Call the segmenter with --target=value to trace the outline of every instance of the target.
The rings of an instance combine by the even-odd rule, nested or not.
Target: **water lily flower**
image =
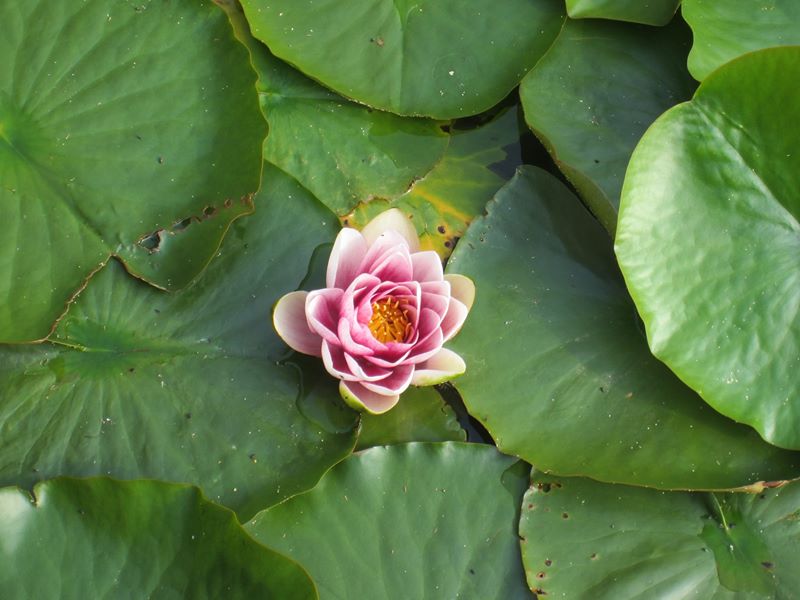
[[[466,367],[461,356],[442,346],[459,331],[473,303],[475,292],[473,281],[461,275],[444,274],[439,256],[434,251],[420,251],[420,242],[413,224],[398,209],[390,209],[377,216],[360,231],[344,227],[336,237],[327,268],[326,289],[290,292],[278,301],[273,314],[274,327],[282,339],[297,352],[321,357],[327,371],[340,380],[340,393],[347,403],[357,409],[379,414],[392,408],[409,385],[424,386],[440,383],[463,373]]]

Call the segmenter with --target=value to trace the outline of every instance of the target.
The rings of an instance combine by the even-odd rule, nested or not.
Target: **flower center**
[[[411,326],[407,310],[401,308],[398,300],[388,297],[377,301],[372,304],[372,315],[368,324],[369,329],[375,339],[382,343],[393,342],[403,342],[406,338]]]

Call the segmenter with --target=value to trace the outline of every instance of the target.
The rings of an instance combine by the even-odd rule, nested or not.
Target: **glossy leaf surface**
[[[617,239],[617,254],[627,283],[646,326],[650,347],[673,371],[718,411],[757,429],[765,439],[781,447],[800,449],[800,184],[800,158],[793,135],[800,120],[800,100],[795,83],[800,77],[800,47],[783,47],[751,53],[727,64],[703,82],[692,101],[674,108],[657,120],[635,151],[624,185]]]
[[[257,539],[300,561],[311,574],[323,600],[344,598],[407,599],[475,598],[505,600],[531,597],[523,575],[516,532],[519,505],[526,483],[524,464],[485,445],[456,443],[414,444],[374,448],[356,454],[334,467],[314,489],[260,513],[244,527]]]
[[[621,598],[705,598],[719,600],[791,599],[800,587],[800,520],[800,484],[795,483],[756,494],[707,494],[657,491],[595,482],[587,479],[555,477],[536,473],[523,501],[520,529],[523,558],[529,583],[552,597],[612,599]]]
[[[412,2],[396,0],[371,0],[355,3],[325,0],[308,3],[291,0],[244,0],[242,4],[255,37],[265,42],[276,55],[342,95],[373,107],[399,114],[447,119],[477,114],[492,107],[510,92],[547,49],[563,22],[563,5],[557,0],[508,0],[499,4],[490,0],[425,0]]]
[[[693,31],[695,41],[689,56],[688,67],[693,76],[702,81],[715,69],[738,56],[759,49],[782,45],[800,44],[800,4],[794,0],[750,0],[743,2],[736,0],[683,0],[682,14]]]
[[[440,394],[433,387],[410,387],[402,396],[397,406],[387,413],[379,415],[363,413],[361,417],[361,426],[356,451],[374,446],[416,441],[421,442],[454,441],[465,441],[466,433],[460,426],[452,408],[444,402]]]
[[[5,488],[0,491],[0,593],[3,598],[145,598],[162,599],[185,598],[271,598],[285,600],[311,600],[317,597],[313,583],[301,567],[289,559],[254,542],[242,529],[233,513],[206,500],[197,488],[151,481],[121,482],[105,478],[79,479],[60,478],[38,484],[34,490],[35,498],[16,488]]]
[[[264,126],[253,91],[255,76],[222,11],[208,1],[131,3],[98,0],[58,3],[34,0],[0,3],[3,34],[0,40],[0,213],[3,226],[0,247],[0,342],[30,341],[46,337],[72,295],[112,254],[123,258],[131,272],[163,288],[181,288],[206,266],[232,220],[252,209],[250,195],[258,189]]]
[[[524,127],[517,107],[513,106],[501,111],[487,122],[473,129],[466,130],[452,129],[448,147],[442,158],[426,176],[415,182],[405,194],[391,200],[377,198],[365,204],[361,204],[342,219],[349,225],[362,228],[373,217],[390,207],[396,207],[408,215],[416,226],[423,249],[433,249],[443,258],[447,257],[472,220],[483,211],[483,207],[494,194],[512,175],[516,167],[522,163],[520,139]]]
[[[567,11],[570,18],[575,19],[592,18],[618,20],[657,26],[666,25],[674,15],[681,0],[566,0]]]
[[[561,170],[573,184],[594,213],[612,234],[615,230],[622,183],[631,153],[647,127],[665,110],[690,97],[696,85],[686,70],[686,57],[691,44],[691,36],[685,25],[678,21],[660,29],[630,24],[595,20],[568,20],[551,48],[522,82],[520,92],[527,122],[546,146]]]
[[[295,365],[275,363],[288,352],[271,327],[270,310],[279,296],[299,286],[316,246],[331,240],[337,227],[334,217],[287,176],[272,168],[265,170],[266,190],[257,198],[258,211],[233,226],[219,255],[200,279],[185,291],[168,295],[133,279],[114,261],[96,275],[59,325],[55,337],[59,344],[0,348],[0,428],[4,442],[0,448],[1,481],[25,485],[58,474],[80,475],[105,474],[123,478],[155,478],[199,484],[210,497],[246,514],[313,486],[324,471],[348,453],[355,443],[355,414],[339,407],[335,386],[314,386],[304,381],[304,371]]]
[[[664,488],[731,488],[763,480],[792,478],[800,472],[797,453],[785,452],[764,443],[755,432],[716,413],[650,354],[636,313],[617,268],[608,235],[563,184],[542,170],[526,167],[489,203],[487,217],[475,220],[448,263],[448,272],[462,273],[474,279],[477,290],[475,303],[464,328],[450,344],[467,362],[467,372],[454,382],[471,414],[485,425],[501,450],[519,456],[543,470],[567,474],[582,474],[601,480]]]

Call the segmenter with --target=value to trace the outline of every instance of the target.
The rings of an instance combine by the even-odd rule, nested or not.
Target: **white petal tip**
[[[340,394],[344,401],[352,408],[359,411],[377,415],[385,413],[396,405],[399,399],[399,394],[393,395],[381,395],[367,389],[358,382],[353,382],[341,381],[339,388]]]
[[[464,374],[466,370],[466,363],[458,354],[446,348],[442,348],[439,352],[429,359],[418,366],[413,375],[411,384],[420,387],[435,385],[445,382]]]
[[[404,237],[408,243],[411,252],[417,252],[420,248],[420,242],[419,237],[413,224],[409,218],[397,208],[391,208],[381,213],[374,218],[362,229],[361,233],[370,246],[383,233],[389,231],[395,231]]]
[[[316,356],[321,356],[321,337],[309,328],[305,310],[306,298],[309,292],[303,291],[295,291],[282,296],[275,306],[273,313],[273,325],[276,331],[283,341],[293,349],[304,354]]]
[[[448,273],[443,278],[451,284],[451,295],[463,304],[470,310],[474,302],[476,290],[474,282],[470,278],[460,274],[452,274]]]

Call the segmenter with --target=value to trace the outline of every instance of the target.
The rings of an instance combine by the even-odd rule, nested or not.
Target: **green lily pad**
[[[448,263],[448,271],[471,276],[477,291],[474,305],[462,331],[449,344],[466,360],[467,372],[454,382],[471,414],[484,424],[502,451],[519,456],[543,470],[567,475],[582,474],[599,480],[673,489],[726,489],[765,480],[788,479],[800,473],[800,455],[765,444],[755,432],[716,413],[650,354],[636,312],[620,276],[606,231],[555,177],[539,169],[525,166],[488,206],[488,216],[475,220]]]
[[[376,197],[388,198],[402,195],[413,182],[428,173],[441,158],[449,142],[449,136],[442,130],[443,123],[428,119],[403,117],[380,111],[349,101],[330,91],[272,55],[264,44],[253,38],[239,6],[225,5],[238,34],[249,50],[259,78],[258,88],[261,105],[269,124],[269,134],[264,144],[264,158],[294,177],[339,216],[346,214],[356,205]]]
[[[466,433],[460,426],[454,411],[433,387],[410,387],[402,396],[397,406],[385,414],[377,415],[366,413],[362,414],[361,427],[356,450],[361,450],[374,446],[416,441],[421,442],[454,441],[465,441]]]
[[[82,480],[62,478],[37,484],[33,498],[17,488],[0,489],[0,595],[4,598],[142,598],[163,599],[186,598],[248,598],[317,599],[314,585],[302,568],[291,560],[254,542],[243,530],[233,513],[206,500],[197,488],[151,481],[122,482],[104,478]]]
[[[0,483],[27,485],[55,475],[107,474],[122,478],[154,478],[198,484],[213,499],[232,507],[244,515],[313,486],[324,471],[349,453],[355,444],[356,415],[340,405],[336,389],[306,384],[306,373],[295,365],[277,363],[287,349],[272,329],[269,312],[280,295],[296,288],[306,272],[312,252],[319,244],[331,241],[339,226],[334,217],[289,177],[271,166],[265,169],[266,188],[257,198],[256,214],[234,224],[219,255],[201,278],[181,293],[167,294],[133,279],[114,261],[97,274],[60,322],[55,333],[56,344],[0,347]]]
[[[0,22],[4,23],[0,51],[0,213],[4,227],[0,243],[0,343],[39,340],[47,336],[70,298],[112,254],[122,258],[131,272],[161,288],[182,288],[207,265],[232,220],[252,210],[250,195],[258,189],[264,125],[253,88],[255,78],[243,47],[236,42],[224,13],[208,1],[131,3],[102,0],[54,4],[41,0],[20,2],[0,1]]]
[[[418,599],[471,598],[507,600],[531,597],[522,571],[516,528],[520,500],[526,485],[527,466],[487,445],[452,443],[414,444],[374,448],[355,454],[333,468],[314,489],[258,514],[244,527],[252,536],[301,562],[317,584],[321,598]]]
[[[299,3],[292,0],[244,0],[242,4],[255,37],[265,42],[277,56],[344,96],[373,107],[403,115],[447,119],[480,113],[495,105],[511,91],[546,50],[555,37],[564,19],[563,4],[557,0],[507,0],[499,4],[490,0],[423,0],[412,2],[392,0],[370,0],[358,3],[344,3],[337,0],[321,0],[311,3]]]
[[[644,136],[632,158],[623,190],[617,240],[617,255],[630,291],[644,320],[651,350],[717,411],[756,428],[767,441],[782,447],[800,449],[800,180],[800,156],[796,142],[800,112],[796,83],[800,78],[800,47],[780,47],[747,54],[719,69],[702,83],[692,101],[666,112]]]
[[[522,552],[529,584],[548,597],[609,599],[626,598],[790,599],[795,597],[800,585],[800,489],[798,482],[757,494],[710,494],[666,492],[599,483],[590,480],[553,477],[536,473],[523,502],[520,530]]]
[[[688,69],[697,80],[704,80],[712,71],[736,57],[751,51],[781,45],[800,44],[800,4],[795,0],[750,0],[743,2],[736,0],[683,0],[682,14],[693,31],[695,42],[688,59]]]
[[[375,216],[391,207],[396,207],[409,216],[415,224],[423,249],[435,250],[443,258],[449,256],[459,238],[463,235],[472,219],[481,214],[486,203],[510,177],[516,167],[522,163],[520,137],[525,127],[517,107],[510,107],[502,110],[488,122],[474,129],[465,130],[453,129],[449,146],[442,159],[425,177],[415,182],[406,193],[394,199],[372,199],[369,203],[359,205],[349,214],[343,217],[344,224],[361,228]]]
[[[593,212],[613,235],[616,225],[620,194],[624,176],[633,149],[648,126],[668,108],[691,97],[696,85],[686,70],[686,57],[691,44],[691,33],[678,18],[667,27],[656,29],[637,25],[597,20],[568,20],[551,48],[522,82],[520,92],[527,122],[548,149],[561,170],[574,185]]]
[[[649,0],[645,2],[641,0],[566,0],[567,12],[570,18],[575,19],[592,18],[617,20],[657,26],[666,25],[675,14],[681,0]]]

